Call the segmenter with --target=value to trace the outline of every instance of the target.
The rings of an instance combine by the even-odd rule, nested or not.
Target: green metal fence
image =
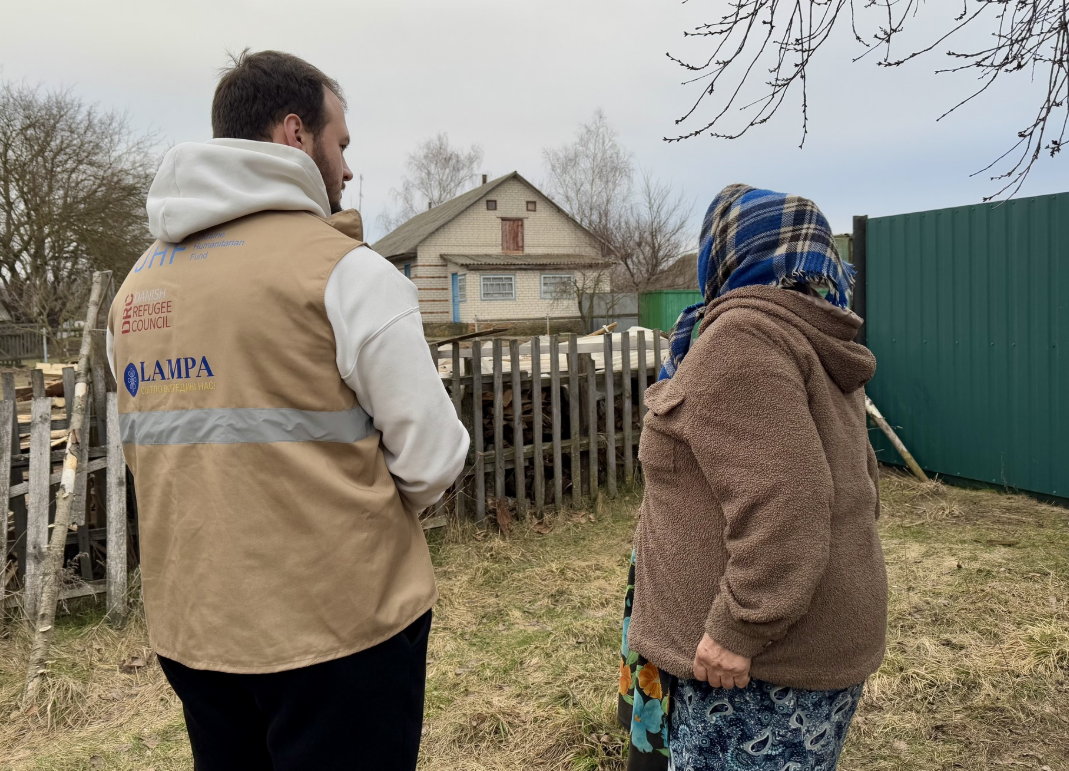
[[[680,313],[687,307],[702,300],[701,292],[685,290],[659,290],[641,293],[639,300],[639,325],[651,329],[671,330],[674,326]]]
[[[1069,344],[1069,193],[1003,202],[868,219],[865,241],[867,343],[877,357],[878,371],[868,390],[871,396],[925,470],[1069,499],[1069,358],[1063,349]],[[874,444],[883,461],[900,462],[892,449],[873,433]]]

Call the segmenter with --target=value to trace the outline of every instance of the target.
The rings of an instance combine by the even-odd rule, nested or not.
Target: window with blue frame
[[[411,278],[411,263],[405,263],[403,267],[405,278]]]

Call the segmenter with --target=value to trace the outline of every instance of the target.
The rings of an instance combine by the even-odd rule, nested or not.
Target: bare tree
[[[675,194],[670,185],[654,179],[650,171],[643,169],[641,181],[632,200],[621,210],[614,227],[610,230],[611,252],[627,278],[626,284],[634,291],[644,291],[652,281],[662,274],[684,252],[691,235],[688,231],[692,208],[682,192]]]
[[[619,218],[621,209],[629,204],[632,192],[634,170],[631,155],[619,143],[618,136],[601,110],[596,110],[591,122],[580,126],[574,142],[558,148],[547,148],[542,152],[548,175],[548,193],[582,225],[603,241]]]
[[[472,145],[468,150],[452,147],[446,132],[440,132],[435,137],[421,142],[413,152],[408,155],[406,166],[407,173],[402,179],[401,189],[391,189],[391,196],[398,208],[392,212],[385,212],[376,219],[379,225],[387,233],[417,214],[447,201],[472,187],[476,178],[477,171],[483,159],[483,150],[477,145]]]
[[[133,134],[126,116],[85,105],[68,90],[45,92],[38,88],[3,81],[0,85],[0,299],[17,324],[47,331],[54,339],[56,330],[83,312],[93,270],[112,270],[124,276],[150,240],[144,207],[146,194],[157,164],[151,151],[154,137]]]
[[[990,178],[1003,186],[987,201],[1012,189],[1011,196],[1018,192],[1042,151],[1053,157],[1062,149],[1069,120],[1069,5],[1063,0],[961,0],[961,12],[925,46],[898,56],[892,49],[908,23],[920,25],[921,0],[797,0],[786,5],[775,0],[727,0],[727,11],[717,19],[683,35],[711,38],[711,52],[707,59],[693,63],[667,55],[695,76],[685,83],[701,83],[702,90],[690,109],[676,121],[677,125],[691,119],[705,100],[715,94],[720,98],[709,119],[697,129],[665,141],[679,141],[703,134],[734,139],[769,121],[782,105],[786,94],[795,86],[801,89],[803,145],[808,128],[807,72],[816,53],[826,43],[837,23],[850,24],[854,38],[866,49],[854,61],[878,51],[880,67],[897,67],[934,50],[968,27],[986,30],[990,42],[972,50],[946,50],[952,64],[936,73],[972,71],[981,85],[940,116],[939,120],[988,91],[1000,77],[1021,73],[1042,85],[1034,118],[1017,133],[1017,139],[1008,151],[976,174],[988,172],[1003,161],[1006,165]],[[744,87],[756,78],[761,78],[765,93],[756,99],[744,95]],[[741,126],[724,127],[729,112],[742,114]],[[862,21],[874,20],[874,31],[863,35]]]
[[[640,291],[675,260],[684,250],[691,209],[682,193],[676,194],[670,185],[656,180],[648,170],[642,170],[639,182],[635,184],[635,167],[630,154],[619,143],[617,134],[599,109],[590,123],[581,126],[573,143],[543,151],[548,175],[547,190],[552,198],[595,236],[603,256],[618,264],[626,291]]]

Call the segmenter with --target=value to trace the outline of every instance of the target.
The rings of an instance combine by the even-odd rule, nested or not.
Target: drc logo
[[[139,374],[136,366],[132,363],[125,369],[124,376],[125,385],[132,398],[136,397],[139,387]]]

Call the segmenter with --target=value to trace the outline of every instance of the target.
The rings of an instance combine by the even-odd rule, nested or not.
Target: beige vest
[[[337,372],[334,334],[324,308],[325,285],[337,262],[359,244],[307,212],[264,212],[229,222],[175,244],[157,242],[140,258],[123,284],[109,313],[109,327],[114,336],[121,430],[126,459],[134,475],[138,503],[143,591],[151,643],[158,653],[194,668],[250,673],[281,671],[341,657],[375,645],[399,632],[433,605],[437,595],[427,544],[416,515],[405,510],[384,459],[379,433]]]

